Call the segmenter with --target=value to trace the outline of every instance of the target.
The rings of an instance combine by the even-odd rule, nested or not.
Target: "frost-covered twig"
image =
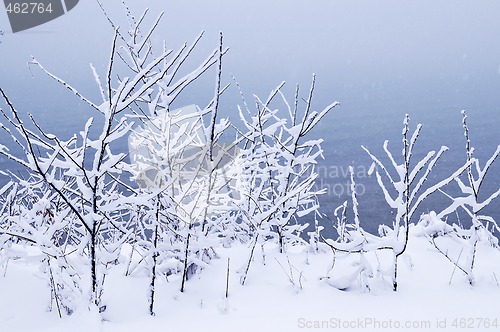
[[[482,236],[486,236],[492,245],[498,247],[498,240],[489,230],[487,225],[491,224],[496,230],[500,230],[497,223],[492,217],[481,215],[478,213],[487,206],[500,195],[500,188],[488,196],[481,202],[479,199],[480,189],[491,166],[500,154],[500,144],[492,155],[488,160],[482,169],[478,160],[473,157],[474,149],[471,144],[470,133],[466,112],[462,110],[462,125],[464,130],[466,159],[467,161],[465,165],[459,169],[460,173],[456,172],[455,180],[461,192],[465,196],[454,197],[441,190],[451,201],[450,205],[437,214],[437,218],[441,219],[452,213],[456,213],[457,209],[461,208],[468,214],[471,219],[471,225],[467,235],[469,251],[465,268],[470,283],[473,284],[473,273],[476,257],[478,243]],[[466,177],[467,181],[463,182],[460,176],[466,170]]]
[[[389,172],[386,166],[366,148],[362,147],[368,154],[373,162],[369,172],[371,174],[377,165],[383,171],[388,181],[390,186],[386,186],[377,167],[375,171],[377,182],[382,190],[387,203],[396,212],[390,242],[387,246],[392,247],[395,255],[394,264],[393,289],[397,291],[397,260],[405,251],[408,243],[410,223],[414,214],[422,202],[432,194],[451,182],[463,173],[475,160],[471,160],[445,179],[430,187],[420,194],[420,190],[428,178],[435,165],[447,148],[442,146],[438,153],[431,151],[413,167],[410,159],[423,126],[419,124],[413,133],[410,139],[408,139],[409,131],[409,117],[407,113],[404,120],[402,137],[403,146],[402,153],[403,161],[399,165],[388,148],[388,142],[384,142],[384,150],[389,158],[397,176],[393,177]],[[425,170],[422,175],[423,168]]]

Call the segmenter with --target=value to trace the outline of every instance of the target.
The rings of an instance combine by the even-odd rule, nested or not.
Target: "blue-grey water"
[[[397,161],[401,162],[402,139],[401,135],[404,113],[410,113],[412,131],[418,123],[424,124],[414,152],[413,165],[431,150],[437,151],[443,145],[449,147],[430,175],[427,184],[432,185],[445,178],[466,162],[465,141],[461,112],[462,108],[467,111],[472,145],[475,149],[474,157],[479,158],[482,168],[500,143],[500,102],[497,92],[499,87],[497,79],[489,82],[469,82],[465,81],[407,82],[368,86],[356,96],[346,96],[341,108],[330,117],[330,121],[326,121],[320,124],[318,134],[326,138],[324,159],[319,169],[332,172],[321,172],[320,177],[330,194],[321,197],[322,211],[331,217],[335,208],[342,202],[350,198],[347,192],[349,179],[344,173],[350,164],[354,167],[356,180],[358,184],[361,223],[367,229],[373,232],[380,223],[392,223],[390,210],[374,177],[367,174],[372,161],[360,147],[362,144],[389,166],[391,165],[382,148],[383,140],[390,140],[389,147]],[[500,188],[500,159],[490,169],[481,190],[479,198],[484,199]],[[434,210],[439,212],[451,202],[442,193],[436,193],[429,197],[414,216],[413,222],[417,222],[419,214]],[[493,216],[496,220],[500,220],[500,200],[496,199],[482,213]],[[449,222],[460,222],[467,226],[470,221],[462,210],[458,215],[448,215]],[[454,183],[444,190],[452,195],[461,195]]]
[[[427,183],[433,184],[449,175],[465,162],[465,141],[463,133],[461,110],[465,109],[468,113],[472,145],[476,148],[475,157],[480,158],[482,167],[500,143],[499,131],[500,123],[500,79],[497,75],[479,79],[453,78],[425,81],[357,82],[346,84],[336,81],[334,77],[324,78],[318,83],[312,108],[318,110],[336,100],[342,104],[323,119],[311,134],[311,138],[323,137],[324,158],[318,162],[318,188],[326,189],[326,194],[320,197],[322,218],[319,222],[326,226],[325,233],[334,237],[331,221],[335,220],[334,209],[347,200],[350,205],[348,166],[354,167],[358,191],[359,209],[362,226],[372,232],[376,232],[378,224],[391,224],[391,212],[374,177],[367,174],[372,161],[361,148],[362,144],[387,163],[382,147],[384,140],[390,140],[389,148],[400,161],[402,123],[405,112],[410,114],[412,131],[418,123],[424,124],[412,161],[417,161],[431,150],[438,150],[444,144],[450,148],[439,161]],[[31,113],[48,132],[67,138],[81,130],[89,116],[100,116],[66,90],[42,79],[42,84],[30,82],[14,82],[5,89],[21,114]],[[236,92],[230,92],[222,99],[221,114],[238,123],[236,104],[242,104]],[[483,199],[500,187],[500,159],[491,169],[481,190]],[[418,214],[432,210],[441,211],[450,201],[442,194],[438,193],[431,196],[422,206]],[[179,105],[190,103],[206,104],[209,93],[202,91],[197,95],[196,88],[184,98],[178,101]],[[22,172],[22,168],[0,155],[0,169],[17,173]],[[500,198],[482,211],[500,221]],[[97,99],[95,87],[83,85],[83,90]],[[0,133],[0,143],[12,147],[12,143],[4,133]],[[8,181],[8,177],[0,176],[0,186]],[[456,186],[450,186],[446,191],[456,194]],[[289,96],[293,99],[293,84],[288,87]],[[466,217],[462,212],[460,222],[468,224]],[[126,150],[126,141],[117,149]],[[456,222],[457,216],[452,215],[449,222]],[[305,218],[303,222],[313,222],[312,218]],[[1,102],[0,107],[5,108],[5,104]],[[250,91],[253,87],[244,87]]]

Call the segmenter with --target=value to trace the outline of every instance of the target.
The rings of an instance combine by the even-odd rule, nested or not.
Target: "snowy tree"
[[[422,124],[418,125],[410,138],[409,135],[409,116],[406,114],[403,125],[402,140],[403,145],[402,152],[403,161],[399,165],[388,148],[388,140],[383,144],[384,150],[397,176],[393,177],[384,164],[366,148],[362,147],[368,154],[373,161],[370,172],[375,171],[377,182],[382,190],[387,203],[395,212],[392,228],[382,227],[381,232],[385,242],[384,246],[392,249],[394,254],[392,283],[394,292],[398,289],[397,279],[398,259],[405,251],[408,244],[410,222],[413,215],[422,202],[430,195],[451,182],[466,170],[472,162],[471,160],[445,179],[420,192],[427,180],[430,173],[441,156],[448,148],[444,146],[437,152],[431,151],[413,166],[411,162],[414,148],[420,134]],[[392,195],[382,179],[380,172],[384,174],[392,187]]]
[[[60,316],[74,312],[82,299],[81,278],[79,267],[82,263],[79,256],[70,256],[73,252],[81,251],[81,231],[74,227],[73,215],[71,211],[57,195],[46,188],[46,184],[42,182],[35,183],[19,179],[18,183],[11,182],[9,192],[2,191],[3,206],[0,224],[0,234],[3,243],[0,254],[5,265],[6,272],[8,262],[11,258],[22,259],[38,263],[42,272],[41,278],[45,279],[51,291],[51,298],[50,307],[52,310],[54,302]],[[12,250],[12,243],[28,245],[37,250],[33,253]]]
[[[378,185],[382,190],[385,199],[393,212],[392,227],[382,224],[379,228],[379,236],[368,234],[360,227],[357,210],[357,201],[355,195],[352,197],[355,220],[349,238],[344,239],[345,225],[340,228],[342,241],[327,240],[326,242],[333,250],[349,253],[361,253],[382,250],[391,250],[393,254],[393,260],[391,271],[392,287],[395,292],[398,286],[397,280],[398,260],[404,253],[407,247],[409,238],[410,224],[412,217],[422,202],[432,194],[450,183],[467,169],[474,160],[469,161],[448,177],[435,184],[423,189],[429,175],[442,155],[448,148],[443,146],[438,152],[432,150],[414,165],[411,161],[415,146],[423,125],[418,125],[410,138],[409,135],[409,116],[406,115],[403,123],[402,140],[403,146],[401,154],[403,158],[402,162],[398,164],[392,153],[388,149],[388,141],[384,142],[383,148],[393,169],[391,173],[381,160],[375,156],[366,148],[362,146],[372,160],[372,165],[369,170],[369,174],[375,173]],[[386,176],[384,181],[381,173]],[[353,191],[355,194],[355,185],[354,185]]]
[[[357,282],[362,290],[370,290],[368,279],[374,276],[373,270],[365,256],[368,252],[373,251],[371,245],[379,239],[363,230],[359,216],[358,208],[359,204],[357,199],[356,184],[354,177],[354,169],[350,165],[349,170],[351,184],[350,188],[353,217],[353,222],[348,222],[347,216],[348,202],[346,201],[334,210],[334,215],[338,221],[335,226],[338,236],[336,240],[322,238],[325,244],[330,247],[333,253],[332,264],[326,275],[323,279],[330,285],[336,288],[344,290],[348,288]],[[339,266],[340,260],[345,260],[355,266],[353,271],[345,272],[345,270],[349,270],[349,265],[343,264]],[[356,261],[352,261],[351,255],[356,255],[360,257]],[[339,270],[344,270],[345,273],[338,274]]]
[[[9,261],[18,255],[12,248],[13,243],[17,243],[22,239],[22,235],[17,233],[16,224],[14,218],[18,213],[19,207],[16,201],[18,190],[18,185],[14,182],[10,180],[4,187],[0,189],[0,267],[4,269],[2,275],[5,276],[7,272]],[[4,175],[2,171],[0,174]]]
[[[111,226],[119,213],[115,209],[119,200],[118,182],[109,180],[114,177],[118,177],[121,172],[117,166],[125,156],[119,154],[114,155],[109,148],[109,144],[124,135],[129,127],[122,121],[114,128],[114,118],[116,107],[112,110],[105,106],[101,107],[94,105],[96,109],[101,111],[105,119],[101,134],[97,139],[92,139],[89,134],[90,129],[93,124],[93,119],[89,119],[79,138],[75,135],[66,141],[58,139],[55,135],[47,133],[31,118],[38,132],[28,129],[21,120],[16,110],[2,91],[10,107],[12,115],[4,114],[15,129],[16,133],[25,143],[20,146],[25,154],[22,159],[12,155],[4,148],[1,153],[18,162],[27,168],[32,172],[33,186],[37,183],[47,184],[49,192],[57,194],[75,217],[79,227],[85,230],[85,236],[81,239],[85,246],[82,250],[88,254],[90,268],[91,302],[99,307],[101,290],[98,288],[101,282],[97,272],[99,264],[107,264],[104,259],[100,260],[97,253],[100,246],[104,244],[105,235]],[[16,137],[15,141],[21,143]]]
[[[231,149],[236,144],[217,144],[218,138],[227,127],[226,120],[216,127],[213,154],[213,161],[210,160],[207,133],[203,120],[203,114],[210,114],[209,110],[201,110],[193,106],[168,112],[161,112],[145,126],[137,130],[130,138],[132,149],[133,164],[136,164],[135,178],[141,185],[141,191],[148,194],[153,202],[151,209],[155,212],[154,222],[149,224],[155,240],[155,253],[153,257],[153,267],[157,264],[156,255],[170,259],[174,257],[182,267],[183,281],[180,289],[184,291],[185,283],[191,272],[203,266],[210,254],[212,245],[218,243],[225,224],[222,218],[230,212],[230,197],[232,193],[228,188],[228,183],[236,176],[230,174],[227,162],[231,163],[233,157]],[[169,254],[158,250],[166,239],[171,243]],[[153,272],[152,290],[155,276]],[[158,242],[159,237],[164,240]]]
[[[205,238],[218,235],[212,235],[214,229],[219,229],[224,223],[218,222],[225,210],[220,197],[225,186],[227,172],[223,166],[238,143],[225,145],[218,142],[222,133],[230,125],[224,118],[218,123],[217,114],[220,96],[226,88],[221,86],[222,58],[227,51],[223,46],[221,33],[219,46],[196,68],[184,76],[177,77],[203,35],[202,32],[189,47],[185,44],[176,52],[162,50],[167,56],[164,61],[162,75],[149,87],[146,98],[137,98],[129,118],[142,124],[133,130],[129,140],[132,162],[132,167],[127,168],[140,188],[134,191],[138,205],[133,209],[137,211],[130,224],[139,242],[134,244],[134,250],[141,250],[142,261],[151,267],[150,313],[154,315],[154,298],[157,273],[182,273],[181,292],[185,287],[185,282],[192,273],[206,264],[206,260],[214,255],[210,245],[205,245]],[[138,20],[128,11],[130,26],[128,39],[121,37],[126,43],[126,47],[122,47],[119,56],[135,74],[148,70],[144,60],[151,56],[154,50],[151,36],[159,24],[163,13],[156,20],[151,29],[147,30],[145,38],[139,38],[141,31],[140,24],[144,21],[147,11]],[[216,83],[214,97],[203,110],[193,106],[172,110],[171,105],[186,87],[217,64]],[[128,272],[135,270],[138,266],[129,266]],[[143,79],[150,80],[150,74]]]
[[[470,161],[445,179],[436,184],[431,186],[421,193],[419,192],[428,178],[428,176],[441,156],[448,148],[443,146],[438,152],[432,151],[419,161],[415,166],[411,167],[411,158],[413,154],[413,150],[420,133],[422,126],[419,124],[409,140],[408,136],[409,132],[409,116],[406,114],[402,133],[403,137],[403,147],[402,151],[403,161],[401,164],[397,164],[392,154],[388,149],[388,140],[384,144],[384,150],[392,165],[397,175],[393,178],[381,161],[372,154],[364,146],[363,148],[369,155],[373,162],[370,172],[372,172],[377,165],[376,174],[377,182],[383,191],[386,201],[395,212],[392,229],[385,227],[381,228],[381,235],[388,240],[385,246],[391,248],[394,254],[393,275],[392,281],[393,285],[393,290],[397,291],[397,278],[398,258],[405,252],[408,242],[410,221],[413,215],[421,203],[431,194],[448,184],[465,171],[472,161]],[[396,194],[393,198],[382,179],[378,167],[382,170],[393,189]],[[420,172],[425,169],[423,174]]]
[[[0,153],[25,166],[32,174],[32,182],[42,182],[66,204],[74,216],[77,227],[85,231],[85,236],[81,239],[86,245],[83,250],[89,258],[90,274],[91,302],[102,310],[100,299],[107,266],[115,261],[120,251],[120,244],[127,240],[130,230],[123,227],[122,221],[130,218],[129,195],[134,192],[123,178],[127,166],[124,161],[128,154],[113,152],[114,143],[125,138],[129,133],[133,124],[125,114],[131,112],[140,113],[144,103],[154,111],[159,107],[166,109],[186,87],[216,62],[215,51],[197,68],[189,74],[177,78],[179,69],[200,39],[201,34],[190,47],[184,46],[176,53],[163,47],[159,56],[153,57],[152,34],[158,25],[161,14],[142,38],[140,25],[144,23],[145,13],[125,35],[109,20],[115,31],[104,82],[100,79],[95,68],[91,65],[102,99],[100,103],[94,103],[75,88],[47,70],[34,58],[29,65],[38,67],[50,77],[72,92],[100,115],[100,122],[90,118],[81,132],[67,140],[62,140],[40,127],[33,117],[29,117],[36,130],[28,129],[2,89],[1,92],[10,109],[10,115],[2,111],[9,123],[2,126],[22,150],[24,156],[18,157],[8,151],[3,145],[0,149]],[[116,65],[117,60],[125,63],[125,67]],[[129,71],[117,73],[117,68]],[[120,235],[116,242],[116,234]]]
[[[487,161],[482,169],[479,160],[473,158],[474,149],[471,145],[466,113],[462,110],[463,119],[462,121],[466,142],[465,146],[468,166],[467,169],[467,181],[464,182],[460,177],[454,178],[460,189],[465,196],[452,199],[451,205],[437,215],[438,218],[442,218],[453,212],[460,206],[470,217],[472,222],[471,228],[473,248],[475,248],[478,238],[478,232],[481,230],[490,230],[494,232],[499,230],[498,225],[494,219],[489,216],[481,215],[481,211],[493,201],[500,196],[500,188],[481,201],[479,197],[481,189],[487,174],[490,168],[500,154],[500,146],[499,144],[491,157]],[[474,265],[474,255],[475,249],[472,250],[470,261],[471,270]]]
[[[144,190],[156,193],[157,204],[171,208],[174,218],[169,218],[168,227],[173,230],[178,244],[183,243],[182,253],[177,258],[183,265],[181,292],[185,287],[185,282],[193,271],[204,265],[204,261],[211,256],[211,249],[203,244],[203,239],[219,226],[218,217],[224,210],[224,206],[219,202],[227,185],[224,164],[233,157],[231,152],[237,143],[226,145],[219,143],[220,135],[230,126],[226,118],[217,123],[218,98],[225,88],[221,88],[221,58],[227,50],[223,48],[221,35],[220,45],[216,53],[218,57],[204,63],[207,68],[218,62],[216,85],[214,96],[205,109],[201,110],[194,105],[173,111],[164,105],[150,103],[149,107],[153,116],[142,117],[143,126],[132,135],[130,141],[136,166],[135,179],[140,182]],[[161,89],[159,99],[169,100],[169,95]],[[206,68],[201,71],[192,73],[193,78],[199,76]],[[153,273],[152,289],[155,277]],[[153,233],[157,234],[157,227]],[[171,221],[175,219],[175,225]]]
[[[500,196],[500,188],[482,200],[480,198],[481,189],[490,168],[500,154],[500,144],[482,168],[480,165],[480,160],[473,158],[474,149],[471,144],[469,127],[467,123],[467,114],[462,110],[462,122],[466,144],[465,145],[467,168],[462,177],[456,177],[455,180],[460,190],[462,196],[454,197],[442,191],[451,200],[451,204],[439,213],[433,212],[422,216],[421,224],[425,233],[428,237],[435,248],[466,275],[469,283],[474,286],[475,280],[473,272],[474,268],[478,243],[483,240],[495,247],[500,249],[498,245],[498,240],[493,233],[500,231],[498,224],[492,217],[481,213],[483,209]],[[444,249],[436,242],[436,238],[441,236],[450,237],[463,244],[466,249],[465,262],[460,262],[460,257],[452,258],[446,249]],[[456,213],[458,209],[464,210],[471,220],[471,225],[469,229],[465,230],[459,225],[447,225],[443,220],[452,213]]]
[[[267,100],[263,101],[256,97],[257,113],[253,114],[245,103],[245,110],[239,109],[240,116],[247,132],[243,134],[246,140],[241,152],[239,162],[243,173],[240,191],[242,196],[238,204],[242,219],[248,225],[252,235],[250,256],[246,265],[243,269],[241,281],[244,285],[257,244],[271,238],[277,241],[281,253],[285,252],[288,242],[303,241],[299,235],[308,225],[299,223],[298,219],[310,213],[316,213],[319,206],[316,196],[323,192],[313,189],[317,175],[315,168],[316,159],[322,156],[321,140],[305,140],[306,136],[325,115],[339,103],[334,102],[320,112],[310,111],[315,83],[314,76],[303,113],[299,111],[299,89],[297,85],[293,107],[289,104],[282,91],[283,83],[273,90]],[[280,96],[286,108],[286,118],[277,110],[270,107],[276,96]]]

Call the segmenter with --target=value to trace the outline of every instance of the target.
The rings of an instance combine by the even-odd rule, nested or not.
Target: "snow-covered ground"
[[[338,254],[335,266],[331,271],[333,253],[327,246],[323,252],[311,253],[308,246],[302,245],[289,248],[287,255],[279,253],[277,247],[267,246],[256,254],[244,286],[240,284],[238,269],[244,266],[250,250],[246,245],[237,245],[230,248],[216,248],[219,258],[211,261],[208,267],[188,281],[185,292],[180,292],[180,276],[163,277],[158,284],[155,307],[156,317],[148,315],[148,294],[149,280],[147,271],[137,271],[131,276],[124,276],[125,263],[116,265],[106,280],[103,302],[108,307],[104,313],[90,312],[84,303],[72,316],[59,318],[56,310],[48,311],[50,292],[45,280],[38,277],[37,266],[29,262],[29,257],[9,262],[5,276],[0,277],[0,325],[2,331],[43,331],[58,332],[103,331],[107,332],[146,331],[294,331],[319,330],[360,331],[409,330],[434,331],[457,330],[494,331],[500,328],[499,298],[500,252],[483,241],[478,244],[475,269],[475,286],[471,287],[462,273],[431,245],[426,237],[421,236],[418,227],[413,227],[408,248],[399,265],[399,287],[397,292],[393,292],[390,278],[384,276],[384,266],[391,263],[390,252],[379,251],[377,255],[367,254],[367,258],[374,271],[368,282],[370,289],[362,289],[356,277],[348,288],[341,290],[331,286],[348,279],[357,269],[356,263],[360,257],[352,253],[347,259]],[[457,242],[438,237],[437,242],[449,248],[449,255],[456,257],[461,253]],[[229,297],[225,297],[228,257],[229,261]],[[122,258],[125,262],[127,255],[124,251]]]

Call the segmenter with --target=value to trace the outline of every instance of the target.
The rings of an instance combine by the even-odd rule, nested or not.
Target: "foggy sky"
[[[201,30],[206,30],[206,35],[197,54],[202,58],[217,45],[219,30],[225,34],[225,44],[232,49],[225,60],[225,70],[259,90],[259,82],[265,82],[267,90],[274,84],[284,80],[295,82],[307,82],[314,71],[323,82],[340,81],[351,84],[362,81],[370,82],[401,81],[451,78],[466,80],[484,76],[493,77],[500,75],[500,1],[389,1],[275,0],[240,1],[228,0],[150,1],[131,1],[133,10],[138,14],[146,7],[150,7],[152,20],[161,9],[166,12],[162,37],[166,39],[170,47],[176,49],[185,41],[191,42]],[[12,34],[4,10],[0,15],[0,29],[6,32],[0,45],[0,86],[7,86],[14,81],[31,77],[26,65],[32,54],[49,69],[77,80],[92,79],[88,63],[104,66],[113,32],[94,0],[82,0],[74,10],[51,22],[24,32]],[[122,27],[126,28],[124,11],[117,1],[103,1],[113,18],[123,23]]]

